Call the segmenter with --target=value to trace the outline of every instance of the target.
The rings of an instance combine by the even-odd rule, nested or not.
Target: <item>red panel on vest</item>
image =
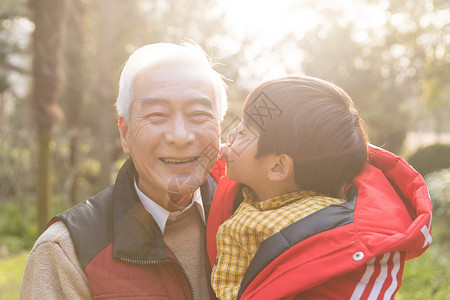
[[[111,299],[117,298],[124,299],[133,299],[139,297],[158,297],[158,299],[190,299],[190,294],[187,282],[181,270],[177,264],[173,262],[152,264],[136,264],[126,263],[112,257],[112,253],[113,245],[111,244],[104,249],[87,265],[85,270],[88,276],[91,294],[94,299],[102,299],[106,298]]]

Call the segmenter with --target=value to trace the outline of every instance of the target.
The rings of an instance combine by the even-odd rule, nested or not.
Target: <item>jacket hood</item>
[[[423,178],[416,170],[400,157],[378,147],[371,146],[369,151],[370,155],[370,167],[373,173],[380,172],[378,178],[386,177],[386,182],[378,188],[385,188],[384,193],[390,190],[390,195],[396,195],[402,201],[403,205],[397,203],[397,199],[390,201],[398,205],[388,210],[385,208],[377,212],[380,218],[381,224],[386,223],[390,224],[387,218],[397,218],[400,216],[405,219],[402,227],[397,228],[392,231],[392,236],[386,237],[386,243],[393,242],[389,247],[396,251],[406,251],[406,259],[410,259],[421,255],[432,243],[432,204],[426,184]],[[373,188],[369,190],[371,182],[378,182],[378,180],[365,183],[364,174],[354,179],[354,184],[357,189],[367,189],[368,194],[372,196]],[[361,218],[357,218],[361,226],[370,226],[361,215]],[[408,213],[411,220],[407,220],[405,216],[405,209]],[[378,198],[373,198],[372,201],[376,202]],[[373,243],[379,242],[374,239]]]

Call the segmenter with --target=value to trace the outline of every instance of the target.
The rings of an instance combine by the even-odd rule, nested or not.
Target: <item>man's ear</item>
[[[289,155],[285,154],[280,154],[282,155],[277,155],[273,157],[273,161],[269,170],[268,175],[269,180],[274,181],[281,181],[285,180],[289,178],[293,175],[294,171],[294,164],[293,160]]]
[[[129,154],[130,153],[130,149],[129,149],[127,137],[128,131],[128,125],[126,121],[125,121],[123,117],[119,117],[118,124],[118,126],[120,134],[120,138],[123,151],[125,154]]]

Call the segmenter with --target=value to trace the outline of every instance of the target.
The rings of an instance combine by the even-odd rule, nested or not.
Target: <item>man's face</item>
[[[140,190],[163,207],[171,211],[182,209],[187,204],[185,195],[190,194],[203,183],[217,158],[219,150],[219,120],[215,102],[213,87],[206,72],[196,68],[192,65],[185,62],[170,62],[145,69],[137,75],[134,82],[135,92],[130,109],[130,119],[128,123],[122,120],[120,126],[121,141],[124,152],[131,155],[138,174],[137,183]]]

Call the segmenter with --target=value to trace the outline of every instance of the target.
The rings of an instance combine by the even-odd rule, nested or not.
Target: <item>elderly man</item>
[[[227,105],[226,87],[220,74],[213,70],[205,53],[195,45],[153,44],[142,47],[132,54],[123,68],[119,84],[119,93],[116,105],[118,112],[120,137],[123,151],[131,156],[124,164],[118,174],[115,184],[82,203],[60,214],[51,221],[50,225],[37,241],[29,255],[20,292],[21,299],[135,298],[182,299],[211,299],[205,239],[205,224],[216,185],[215,181],[209,174],[216,162],[219,150],[219,124],[225,113]],[[221,174],[210,174],[216,179]]]

